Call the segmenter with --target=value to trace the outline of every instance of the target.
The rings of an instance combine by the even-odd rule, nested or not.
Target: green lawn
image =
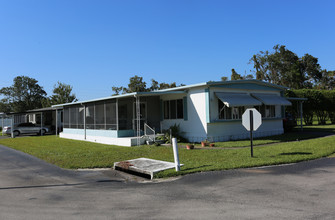
[[[258,138],[253,140],[253,146],[262,145],[276,143],[285,142],[289,142],[293,141],[310,139],[320,137],[320,133],[310,132],[304,132],[295,131],[281,135],[274,135],[276,136]],[[223,142],[215,142],[215,147],[231,148],[244,147],[250,146],[250,139],[246,139],[248,140],[231,141]],[[202,145],[200,144],[195,144],[195,146],[199,147]],[[186,145],[188,143],[181,143],[182,145]]]
[[[219,149],[221,148],[188,150],[181,148],[179,152],[181,163],[185,164],[177,174],[173,169],[158,173],[155,177],[164,177],[180,175],[197,172],[205,171],[231,169],[245,167],[250,167],[289,163],[329,156],[335,153],[335,136],[319,138],[301,141],[288,142],[265,146],[254,147],[254,158],[250,157],[250,148],[234,149]],[[31,154],[48,162],[64,168],[84,168],[107,167],[112,167],[114,162],[144,157],[173,162],[173,152],[171,147],[161,146],[157,147],[153,146],[127,147],[113,146],[58,138],[54,136],[37,136],[33,137],[22,137],[13,139],[9,138],[0,140],[0,144]],[[335,124],[325,128],[318,126],[312,131],[320,129],[335,130]],[[239,145],[243,145],[244,141],[235,141]]]
[[[281,135],[277,135],[268,137],[257,138],[253,140],[253,146],[262,145],[275,143],[286,142],[297,141],[315,138],[325,135],[329,135],[333,133],[335,133],[335,125],[314,125],[312,126],[304,126],[304,128],[303,132],[300,131],[300,127],[296,127],[290,132]],[[246,139],[248,140],[231,141],[223,142],[215,142],[215,147],[233,148],[240,147],[245,147],[250,146],[250,139]],[[194,145],[199,147],[202,145],[200,144],[196,144]],[[181,143],[182,145],[186,145],[188,143]]]

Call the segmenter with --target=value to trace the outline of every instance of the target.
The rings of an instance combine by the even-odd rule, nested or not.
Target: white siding
[[[206,111],[206,106],[205,89],[204,87],[202,88],[192,89],[188,92],[187,97],[187,102],[188,120],[186,121],[183,119],[164,120],[161,122],[162,130],[167,129],[175,124],[179,124],[182,136],[188,139],[192,142],[201,139],[206,139],[207,135]],[[163,100],[168,100],[179,99],[185,97],[185,95],[180,94],[176,95],[165,95],[160,98]]]
[[[250,133],[243,127],[241,119],[237,120],[231,120],[225,121],[219,120],[218,103],[218,98],[216,97],[215,92],[242,92],[250,94],[253,93],[262,93],[280,95],[279,91],[258,90],[242,89],[220,88],[210,88],[210,118],[212,123],[207,124],[208,130],[208,139],[211,141],[226,141],[231,140],[244,139],[249,138]],[[281,106],[277,105],[276,107],[276,119],[263,119],[262,124],[258,130],[254,132],[254,137],[259,137],[275,135],[281,134],[284,132],[282,123],[281,114]],[[252,106],[245,106],[248,107],[254,107]]]
[[[250,132],[245,129],[242,124],[241,119],[236,121],[224,122],[212,123],[208,124],[208,128],[209,138],[208,136],[209,141],[225,141],[242,139],[246,139],[250,137]],[[283,131],[282,119],[275,119],[271,120],[263,120],[261,126],[257,130],[252,133],[255,138],[260,137],[275,135],[283,134],[284,130]]]
[[[211,121],[215,121],[219,120],[218,103],[218,99],[215,94],[215,92],[232,92],[236,93],[236,92],[252,94],[250,93],[260,93],[280,95],[280,92],[273,91],[269,91],[265,90],[264,91],[260,90],[255,90],[237,89],[217,88],[211,88],[210,91],[210,117]],[[276,117],[281,117],[281,106],[277,105],[279,106],[276,106]],[[248,107],[254,107],[252,106],[245,106]]]

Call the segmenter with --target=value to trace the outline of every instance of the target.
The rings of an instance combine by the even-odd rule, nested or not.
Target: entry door
[[[140,102],[140,129],[143,130],[144,128],[144,123],[146,123],[147,119],[147,103],[145,102]],[[134,109],[133,114],[134,112],[133,117],[133,129],[136,130],[137,124],[136,125],[137,121],[136,123],[137,118],[137,114],[136,103],[134,103],[133,108]]]

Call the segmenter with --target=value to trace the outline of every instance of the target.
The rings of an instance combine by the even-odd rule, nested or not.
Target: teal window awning
[[[255,106],[262,105],[262,102],[250,96],[249,94],[245,93],[234,93],[220,92],[216,92],[215,94],[217,97],[219,99],[228,107],[250,106]]]
[[[281,105],[285,106],[292,105],[292,103],[283,97],[273,94],[254,94],[253,92],[252,96],[253,96],[260,101],[265,105]]]

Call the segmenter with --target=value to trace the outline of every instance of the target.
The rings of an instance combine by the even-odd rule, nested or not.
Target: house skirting
[[[207,134],[198,135],[186,134],[185,137],[191,142],[200,142],[206,139],[211,142],[228,141],[248,139],[250,138],[250,132],[245,129],[242,124],[241,120],[234,120],[230,121],[222,122],[207,123]],[[278,118],[278,119],[263,120],[262,124],[257,131],[252,132],[254,138],[264,137],[283,134],[284,132],[282,123],[282,119]]]
[[[67,134],[62,132],[60,135],[61,138],[65,138],[75,140],[79,140],[92,142],[104,144],[113,145],[124,146],[129,147],[138,145],[137,144],[137,137],[128,137],[116,138],[97,136],[86,136],[86,140],[83,135],[73,134]],[[140,145],[145,144],[146,139],[142,138],[138,138],[140,139]]]
[[[133,130],[97,130],[87,129],[86,132],[86,136],[85,134],[85,130],[83,129],[70,129],[66,128],[58,135],[62,138],[64,138],[76,140],[88,141],[98,143],[111,145],[126,146],[130,147],[131,146],[136,146],[137,144],[137,137],[133,137]],[[146,140],[147,139],[141,138],[140,139],[140,144],[144,144]]]

